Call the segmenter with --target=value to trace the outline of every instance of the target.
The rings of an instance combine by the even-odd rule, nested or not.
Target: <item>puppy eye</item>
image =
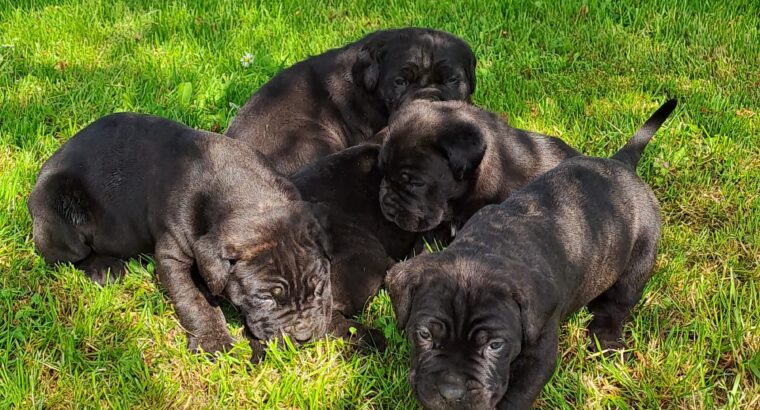
[[[398,86],[406,86],[409,84],[408,80],[402,77],[396,77],[394,81],[394,83]]]
[[[492,341],[488,346],[488,347],[491,351],[495,353],[501,351],[503,348],[505,344],[504,342],[500,340],[495,340],[497,341]]]
[[[451,85],[459,83],[459,77],[457,76],[451,76],[453,77],[449,77],[446,82],[447,84]]]
[[[224,259],[224,262],[226,266],[227,270],[232,270],[230,269],[234,268],[238,261],[237,259]]]
[[[417,335],[419,339],[424,341],[428,341],[430,340],[432,336],[430,332],[427,328],[422,327],[417,330]]]
[[[276,297],[277,298],[282,297],[283,293],[284,295],[284,290],[282,287],[279,286],[272,288],[270,291],[272,297]]]

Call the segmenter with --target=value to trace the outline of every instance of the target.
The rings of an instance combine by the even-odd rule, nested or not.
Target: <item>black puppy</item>
[[[380,146],[367,144],[346,149],[318,160],[302,169],[291,179],[299,190],[303,199],[319,204],[326,216],[326,229],[332,245],[331,260],[331,272],[333,321],[330,326],[330,332],[337,336],[348,337],[351,326],[358,330],[356,335],[382,350],[385,344],[381,333],[365,328],[350,318],[361,312],[369,300],[378,292],[387,271],[397,260],[406,256],[412,248],[417,234],[402,230],[384,218],[379,207],[378,192],[382,176],[377,165]]]
[[[510,127],[496,115],[474,106],[459,102],[415,101],[406,105],[391,118],[384,140],[380,162],[384,177],[381,186],[381,207],[386,218],[406,230],[419,232],[432,230],[443,223],[451,223],[453,230],[462,226],[470,216],[485,205],[503,201],[512,192],[524,186],[535,177],[557,165],[560,161],[579,154],[560,139]]]
[[[484,207],[470,219],[448,248],[440,253],[423,255],[395,266],[389,273],[387,284],[400,327],[405,328],[412,347],[412,367],[410,378],[415,394],[425,407],[433,409],[524,409],[530,406],[554,371],[557,353],[559,323],[569,314],[587,304],[594,317],[588,328],[602,348],[619,347],[623,323],[640,297],[654,265],[660,233],[659,205],[652,191],[634,172],[645,145],[675,107],[674,99],[662,106],[620,151],[610,159],[580,156],[569,159],[541,176],[501,204]]]
[[[189,348],[210,351],[223,350],[232,343],[224,317],[214,297],[223,294],[244,314],[246,327],[255,339],[268,340],[283,333],[300,342],[324,335],[331,316],[331,300],[327,238],[309,203],[302,200],[291,182],[277,174],[261,155],[244,143],[216,134],[195,130],[169,120],[141,114],[121,113],[102,117],[75,135],[44,163],[28,202],[36,247],[48,263],[71,262],[98,283],[105,284],[107,272],[117,278],[124,270],[123,259],[154,251],[158,275],[174,304],[179,320],[188,333]],[[261,355],[261,344],[252,342],[255,355]]]
[[[307,59],[281,72],[260,88],[242,108],[225,133],[230,137],[246,141],[269,158],[280,173],[291,175],[316,159],[362,142],[372,137],[387,124],[389,113],[394,111],[405,101],[420,98],[438,100],[468,100],[475,88],[475,58],[467,43],[452,35],[438,30],[416,28],[376,31],[358,41]]]

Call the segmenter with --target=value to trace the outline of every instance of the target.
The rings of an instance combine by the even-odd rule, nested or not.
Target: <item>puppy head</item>
[[[551,291],[501,283],[486,271],[499,268],[476,263],[461,263],[440,254],[421,256],[395,266],[389,272],[386,282],[397,316],[399,326],[404,329],[411,346],[411,368],[409,379],[416,397],[426,409],[493,409],[507,391],[512,363],[527,345],[535,343],[541,334],[547,313],[545,300],[536,298],[552,298]]]
[[[468,100],[475,89],[475,56],[467,43],[448,33],[430,29],[407,28],[401,29],[378,31],[369,35],[359,42],[361,46],[353,71],[354,79],[369,92],[378,96],[385,104],[389,112],[393,112],[405,102],[417,99],[442,101],[449,100]]]
[[[269,340],[284,334],[298,344],[321,337],[326,333],[332,311],[332,301],[330,277],[330,244],[322,225],[315,214],[324,212],[309,203],[295,200],[275,209],[268,209],[262,214],[237,216],[228,219],[223,225],[202,237],[196,242],[194,249],[199,271],[212,294],[217,295],[224,293],[243,314],[247,327],[254,337],[261,340]]]
[[[486,144],[478,126],[457,114],[457,108],[465,103],[415,101],[407,105],[392,117],[380,155],[379,165],[383,174],[380,190],[380,204],[385,217],[407,231],[420,232],[432,229],[441,223],[452,219],[455,213],[454,208],[456,201],[464,197],[475,182],[477,170],[486,150]]]

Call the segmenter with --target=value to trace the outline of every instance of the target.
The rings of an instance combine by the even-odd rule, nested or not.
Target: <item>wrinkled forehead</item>
[[[382,147],[380,158],[382,163],[386,164],[408,157],[407,153],[420,151],[431,155],[435,153],[437,142],[443,137],[449,134],[455,134],[454,138],[465,132],[471,132],[476,127],[462,109],[464,103],[459,101],[443,102],[433,102],[421,100],[415,100],[402,107],[391,119],[388,126],[388,136]]]
[[[431,172],[436,173],[439,167],[447,167],[445,159],[440,155],[431,147],[417,146],[417,147],[406,149],[396,147],[388,150],[386,155],[381,161],[381,165],[384,175],[390,175],[402,172],[420,173]]]
[[[329,278],[328,271],[329,262],[322,253],[303,245],[290,243],[286,241],[281,241],[274,247],[258,255],[251,262],[255,267],[257,276],[268,283],[275,283],[280,284],[287,289],[303,289],[307,291],[313,290],[318,284]]]
[[[423,67],[429,69],[442,64],[447,64],[451,66],[462,66],[468,63],[471,54],[466,45],[460,40],[454,37],[437,33],[425,33],[397,39],[388,50],[389,63],[396,61],[400,63],[412,63],[416,64],[421,68]]]
[[[517,308],[497,286],[477,281],[466,281],[456,280],[446,276],[436,277],[431,275],[430,279],[420,286],[418,293],[415,297],[412,321],[418,324],[434,323],[443,327],[448,334],[468,339],[474,337],[478,331],[483,331],[490,333],[508,333],[520,316]]]

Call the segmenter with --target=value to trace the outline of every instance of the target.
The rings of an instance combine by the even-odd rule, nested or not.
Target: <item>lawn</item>
[[[590,316],[583,310],[562,327],[559,367],[537,402],[539,408],[760,408],[760,3],[754,0],[713,2],[695,0],[641,1],[517,1],[359,2],[288,1],[281,5],[220,0],[196,3],[140,1],[39,1],[1,0],[0,5],[0,408],[361,408],[416,408],[407,380],[409,346],[395,327],[388,296],[383,293],[371,303],[361,320],[386,330],[391,345],[383,355],[354,352],[340,340],[325,340],[300,348],[271,349],[265,363],[250,365],[240,322],[233,318],[229,325],[240,340],[234,351],[213,361],[188,353],[182,329],[156,279],[150,258],[132,261],[130,273],[122,282],[100,289],[72,267],[48,267],[34,251],[26,199],[42,163],[76,131],[100,116],[117,111],[136,111],[164,116],[204,129],[223,131],[238,109],[255,90],[283,67],[381,28],[414,25],[445,29],[469,41],[478,57],[476,103],[504,115],[512,125],[559,136],[587,154],[610,156],[667,97],[678,97],[681,105],[648,147],[639,170],[661,201],[664,227],[656,271],[626,330],[627,351],[607,358],[587,351],[585,329]],[[247,68],[240,61],[247,52],[254,60]]]

